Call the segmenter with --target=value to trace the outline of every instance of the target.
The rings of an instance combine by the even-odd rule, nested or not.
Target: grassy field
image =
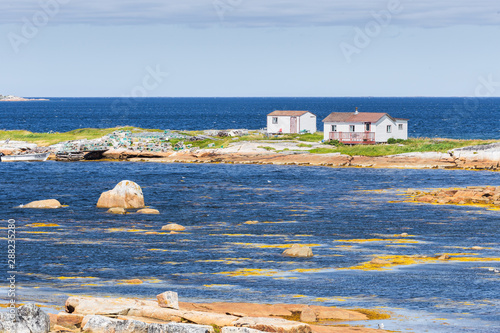
[[[400,143],[392,144],[364,145],[355,145],[351,146],[345,145],[339,145],[338,147],[313,149],[309,152],[318,154],[327,153],[340,153],[352,156],[358,155],[365,156],[382,156],[415,152],[440,152],[444,153],[451,149],[464,147],[468,146],[488,144],[490,143],[499,142],[498,140],[461,140],[441,139],[419,138],[411,138]]]
[[[40,146],[50,146],[50,145],[65,141],[88,139],[96,139],[111,133],[117,130],[129,130],[135,132],[140,132],[143,130],[132,127],[121,127],[119,128],[112,128],[102,129],[86,128],[60,133],[34,133],[24,130],[0,131],[0,140],[10,139],[14,141],[25,141],[38,144]],[[158,130],[146,130],[149,131],[160,131]]]
[[[318,154],[331,153],[340,153],[348,155],[381,156],[414,152],[446,152],[451,149],[468,146],[486,144],[500,141],[496,140],[463,140],[441,139],[419,138],[411,138],[407,140],[392,144],[366,145],[357,145],[351,146],[339,144],[330,148],[322,148],[310,149],[309,152]],[[111,133],[117,130],[128,130],[134,132],[140,132],[145,131],[150,132],[163,130],[151,129],[141,129],[133,127],[122,127],[118,128],[95,129],[89,128],[79,129],[62,133],[34,133],[27,131],[20,130],[10,131],[0,131],[0,140],[4,140],[9,139],[19,141],[25,141],[38,144],[40,146],[46,146],[65,141],[85,139],[95,139]],[[194,147],[203,148],[207,148],[211,147],[216,148],[226,147],[231,143],[242,141],[264,141],[270,142],[275,141],[294,141],[298,143],[298,147],[308,148],[312,148],[311,142],[320,142],[323,138],[322,133],[308,134],[299,135],[295,134],[287,134],[276,136],[267,136],[255,131],[251,131],[249,135],[236,138],[230,137],[225,137],[192,142],[185,141],[186,144],[190,144]],[[203,131],[191,131],[189,132],[178,132],[189,135],[198,135],[203,134]],[[268,146],[263,142],[262,148],[269,150],[274,150],[274,148]],[[173,139],[169,141],[174,145],[182,139]]]

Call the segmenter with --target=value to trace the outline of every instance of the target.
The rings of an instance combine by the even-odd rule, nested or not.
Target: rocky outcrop
[[[97,206],[99,208],[109,208],[118,207],[126,209],[144,208],[144,198],[142,190],[140,186],[134,182],[125,180],[117,184],[112,190],[102,193],[98,201]]]
[[[62,207],[61,203],[58,200],[54,199],[49,199],[47,200],[34,201],[24,205],[20,206],[20,208],[39,209],[57,209]]]
[[[298,244],[294,244],[291,248],[284,250],[283,254],[284,256],[295,257],[308,258],[313,256],[313,253],[311,248],[306,246],[303,246]]]
[[[454,157],[457,168],[482,170],[483,169],[498,170],[500,169],[500,143],[493,143],[493,144],[473,146],[450,150],[450,155]]]
[[[183,226],[178,224],[172,223],[170,224],[166,224],[168,225],[163,226],[161,230],[168,231],[184,231],[186,228]]]
[[[466,188],[460,188],[438,189],[430,192],[414,190],[408,190],[407,193],[414,202],[445,204],[471,204],[491,206],[500,208],[500,186],[470,186]]]
[[[131,299],[120,299],[77,297],[70,297],[66,302],[66,310],[72,318],[65,318],[60,314],[55,318],[55,323],[66,324],[83,327],[85,332],[94,333],[114,332],[135,333],[144,333],[144,325],[147,325],[147,332],[200,332],[208,328],[210,333],[213,325],[220,327],[235,327],[226,329],[230,333],[258,333],[253,330],[286,333],[318,333],[322,330],[311,330],[310,323],[328,321],[339,321],[368,320],[367,316],[360,312],[330,307],[301,305],[297,304],[277,304],[227,303],[179,303],[179,309],[163,308],[156,302]],[[299,314],[301,322],[282,318],[295,317]],[[368,332],[371,330],[357,327],[358,332]],[[348,327],[344,327],[341,332],[349,332]],[[189,322],[193,326],[185,326],[184,322]],[[73,326],[64,325],[59,327],[73,328]],[[79,324],[82,315],[86,315]],[[166,322],[170,322],[169,326],[164,326]]]

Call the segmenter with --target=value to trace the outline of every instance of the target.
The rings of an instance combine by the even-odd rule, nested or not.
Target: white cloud
[[[198,27],[217,25],[249,27],[312,26],[361,25],[372,19],[371,13],[386,10],[391,4],[400,2],[402,9],[400,13],[393,15],[391,22],[395,24],[411,26],[433,27],[457,25],[500,25],[500,3],[496,0],[322,0],[165,0],[22,0],[11,1],[0,0],[0,23],[5,24],[20,24],[23,18],[31,19],[33,15],[41,10],[43,4],[59,4],[61,10],[51,18],[51,23],[107,25],[136,24],[171,24]]]

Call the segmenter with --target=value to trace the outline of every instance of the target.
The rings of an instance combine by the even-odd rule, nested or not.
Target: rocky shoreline
[[[179,302],[177,292],[168,291],[157,295],[157,301],[143,300],[127,298],[107,298],[72,296],[65,301],[65,311],[55,314],[47,314],[31,303],[17,308],[18,316],[16,320],[8,314],[0,315],[0,332],[25,331],[32,333],[64,332],[71,333],[157,333],[258,333],[265,332],[288,333],[348,333],[353,332],[368,333],[377,331],[355,324],[362,321],[389,319],[388,313],[361,309],[351,310],[333,307],[295,304],[266,304],[218,302],[214,303],[199,303]]]
[[[406,194],[409,196],[409,202],[429,203],[438,204],[463,205],[477,205],[495,209],[500,209],[500,186],[470,186],[466,188],[457,188],[437,189],[430,191],[422,191],[408,190]]]
[[[481,146],[477,146],[455,149],[447,153],[432,152],[420,153],[412,153],[384,156],[351,156],[338,153],[328,154],[313,154],[306,152],[283,152],[279,153],[264,151],[249,151],[226,148],[161,152],[141,152],[122,149],[112,149],[104,153],[104,159],[114,161],[151,162],[174,163],[216,163],[239,164],[259,164],[292,165],[343,167],[422,169],[452,169],[483,170],[500,171],[500,143]]]

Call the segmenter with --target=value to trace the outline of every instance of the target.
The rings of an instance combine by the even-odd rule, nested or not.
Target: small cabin
[[[367,144],[386,143],[390,138],[407,140],[408,136],[408,119],[396,118],[391,117],[388,113],[383,113],[358,112],[357,107],[355,112],[336,112],[332,113],[323,120],[324,126],[324,141],[336,140],[346,144]]]
[[[271,134],[284,133],[315,133],[317,130],[317,119],[315,115],[308,111],[281,111],[277,110],[267,115],[267,133]]]

